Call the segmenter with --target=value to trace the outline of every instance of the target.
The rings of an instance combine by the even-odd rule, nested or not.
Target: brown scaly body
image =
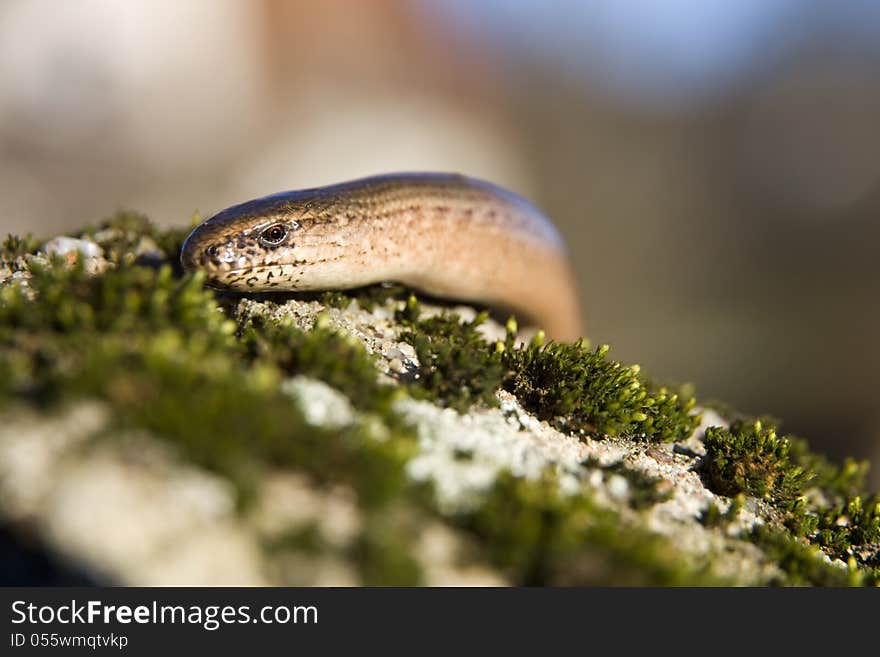
[[[486,182],[453,174],[414,173],[377,176],[325,187],[280,193],[228,208],[206,220],[192,231],[182,246],[181,262],[187,271],[203,270],[210,286],[241,291],[297,291],[350,288],[386,281],[396,281],[438,296],[479,303],[511,310],[540,326],[553,339],[571,341],[583,335],[577,290],[563,243],[555,228],[535,207],[513,193]]]

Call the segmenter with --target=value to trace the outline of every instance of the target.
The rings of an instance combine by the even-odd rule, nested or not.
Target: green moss
[[[764,526],[755,528],[750,539],[763,550],[767,561],[779,567],[780,573],[771,577],[768,584],[782,586],[873,586],[880,582],[878,573],[860,569],[852,562],[845,568],[833,564],[824,559],[822,551],[810,544]]]
[[[655,384],[640,374],[638,366],[627,367],[606,358],[607,345],[591,351],[582,340],[573,344],[551,343],[544,345],[541,333],[528,345],[514,346],[516,323],[510,320],[505,342],[490,345],[477,330],[487,317],[487,313],[480,313],[473,321],[463,322],[448,314],[420,320],[420,309],[414,296],[396,316],[407,328],[400,337],[415,348],[421,366],[419,380],[414,384],[415,395],[432,399],[461,411],[476,403],[495,404],[494,392],[501,386],[515,394],[525,408],[562,431],[583,435],[641,437],[659,441],[679,440],[691,435],[700,418],[691,412],[695,403],[691,390],[683,389],[677,392]]]
[[[541,481],[528,481],[508,474],[499,476],[487,498],[476,511],[455,518],[456,523],[475,537],[492,563],[509,577],[514,584],[579,586],[616,584],[645,585],[709,585],[726,583],[711,573],[709,562],[685,557],[670,540],[626,523],[615,513],[598,506],[585,494],[567,496],[561,493],[558,479],[549,471]]]
[[[117,407],[132,426],[144,427],[184,448],[192,460],[218,471],[246,486],[255,480],[250,476],[267,466],[291,468],[307,472],[320,483],[348,483],[356,490],[361,504],[369,507],[382,504],[396,495],[404,482],[402,465],[409,453],[400,441],[382,441],[372,436],[368,426],[357,424],[349,428],[328,430],[307,425],[298,409],[271,384],[277,382],[273,371],[263,372],[258,368],[250,369],[250,377],[243,379],[237,371],[224,380],[213,373],[210,381],[182,378],[190,371],[176,372],[171,368],[167,377],[162,377],[154,390],[155,396],[146,405],[140,398],[127,406],[117,402]],[[196,385],[201,389],[196,393],[191,392]]]
[[[707,430],[705,441],[707,451],[704,467],[704,478],[708,486],[722,495],[748,494],[768,501],[778,511],[765,526],[755,530],[752,537],[785,572],[776,583],[787,585],[874,585],[880,582],[880,502],[875,495],[864,503],[859,495],[829,506],[818,506],[804,497],[808,484],[820,490],[825,497],[833,500],[859,489],[867,467],[850,460],[837,467],[819,455],[810,452],[803,440],[777,436],[775,425],[765,426],[763,420],[737,420],[727,429],[713,427]],[[819,558],[823,551],[828,557],[848,563],[848,569],[842,569]],[[778,422],[771,417],[764,422]]]
[[[239,311],[235,313],[239,327],[238,338],[250,362],[268,361],[279,367],[285,375],[301,374],[322,380],[345,393],[356,408],[388,414],[394,393],[394,387],[378,384],[376,364],[359,341],[344,336],[318,324],[313,330],[306,332],[295,327],[289,322],[280,323],[259,315],[247,314]]]
[[[731,425],[729,430],[722,427],[710,427],[706,432],[704,443],[707,451],[704,462],[704,479],[708,487],[716,493],[731,496],[744,493],[778,504],[795,500],[803,494],[805,486],[814,475],[791,462],[789,456],[791,444],[787,437],[779,437],[773,427],[765,427],[757,420],[751,423],[738,421]]]
[[[319,295],[318,300],[325,306],[342,310],[348,307],[352,303],[353,298],[342,291],[336,290],[327,291]]]
[[[499,389],[507,372],[498,352],[491,349],[477,329],[488,317],[482,312],[471,322],[461,322],[457,316],[445,314],[422,320],[414,319],[418,316],[417,307],[414,301],[409,301],[400,315],[410,328],[401,333],[401,339],[414,347],[420,366],[418,379],[410,384],[410,391],[415,397],[432,399],[442,404],[463,412],[476,403],[492,406],[496,404],[495,391]]]
[[[234,326],[218,313],[212,294],[203,288],[203,277],[198,275],[175,279],[169,266],[156,270],[145,267],[132,266],[113,268],[99,276],[89,275],[80,259],[68,267],[57,257],[46,264],[35,262],[30,265],[29,289],[37,297],[33,301],[29,292],[19,286],[6,286],[0,289],[0,332],[8,336],[16,330],[49,331],[57,334],[150,332],[165,329],[178,329],[187,334],[197,331],[228,344]]]
[[[395,318],[399,323],[412,329],[416,329],[422,312],[417,297],[413,294],[409,294],[403,307],[395,311]]]
[[[36,252],[41,243],[30,234],[23,236],[8,234],[0,248],[0,266],[4,265],[15,271],[22,269],[23,265],[20,261],[24,256]]]
[[[880,496],[875,495],[863,501],[861,497],[852,498],[847,503],[824,510],[819,517],[816,526],[817,533],[812,541],[817,544],[833,557],[845,559],[853,556],[860,548],[864,548],[864,556],[858,557],[865,563],[880,567]]]
[[[377,370],[361,345],[324,327],[305,333],[292,327],[234,313],[228,318],[198,275],[176,278],[172,266],[142,266],[125,251],[138,243],[139,218],[123,215],[95,230],[120,241],[109,252],[118,262],[99,276],[90,275],[81,261],[69,265],[61,259],[31,262],[29,286],[0,287],[0,376],[0,401],[27,398],[44,407],[84,397],[105,399],[114,415],[105,439],[122,439],[119,427],[146,431],[167,442],[191,462],[221,474],[237,486],[240,504],[247,507],[266,469],[287,468],[307,473],[315,485],[351,486],[367,519],[355,560],[365,581],[376,583],[415,583],[419,576],[405,556],[406,548],[396,536],[385,537],[375,527],[385,515],[371,510],[386,508],[399,497],[406,482],[403,466],[414,448],[414,440],[398,423],[388,420],[381,436],[375,436],[371,419],[356,420],[352,426],[332,430],[308,425],[296,404],[279,390],[282,376],[298,373],[318,377],[346,392],[356,406],[377,413],[388,412],[392,390],[377,383]],[[158,235],[155,243],[174,243],[178,238]]]
[[[515,374],[505,382],[505,387],[516,395],[526,409],[561,430],[578,434],[640,437],[658,441],[680,440],[689,437],[699,422],[699,417],[691,413],[695,402],[689,391],[675,392],[665,387],[655,385],[641,376],[638,366],[626,366],[606,358],[609,349],[606,344],[591,351],[581,340],[573,344],[550,343],[545,345],[534,343],[518,349],[507,349],[505,361]]]
[[[818,524],[818,516],[817,509],[814,504],[810,503],[805,496],[786,503],[781,513],[776,513],[771,519],[771,523],[774,528],[784,527],[792,537],[807,540],[815,535]]]
[[[149,353],[160,344],[184,345],[179,358],[187,358],[187,348],[201,355],[218,350],[234,348],[233,325],[218,312],[211,293],[203,289],[201,277],[173,278],[170,268],[119,267],[111,269],[100,276],[89,275],[80,261],[68,267],[57,258],[46,264],[32,262],[29,288],[15,285],[0,288],[0,361],[7,364],[2,385],[9,394],[25,394],[36,401],[46,402],[59,397],[93,392],[83,374],[93,370],[95,380],[104,380],[101,368],[107,359],[112,367],[120,350]]]
[[[845,458],[842,464],[836,464],[830,461],[822,454],[812,451],[807,441],[796,436],[786,434],[785,438],[788,442],[788,461],[810,474],[809,483],[811,488],[817,488],[833,504],[841,504],[846,500],[864,493],[869,464],[865,460],[860,461],[850,458]],[[779,433],[781,424],[779,419],[768,415],[752,416],[737,410],[733,406],[716,401],[702,404],[707,408],[712,408],[734,425],[743,426],[757,422],[766,429]]]

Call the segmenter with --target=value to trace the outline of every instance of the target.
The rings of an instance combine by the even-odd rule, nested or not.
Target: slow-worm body
[[[192,231],[184,243],[180,262],[187,271],[202,270],[210,286],[241,291],[300,291],[351,288],[386,281],[398,282],[437,296],[485,304],[515,312],[538,325],[553,339],[571,341],[583,335],[577,289],[563,242],[553,225],[534,206],[514,193],[487,182],[455,174],[418,173],[376,176],[324,187],[279,193],[230,207],[210,217]]]

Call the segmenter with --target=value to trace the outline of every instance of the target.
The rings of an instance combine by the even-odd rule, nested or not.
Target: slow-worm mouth
[[[283,277],[283,265],[262,265],[251,267],[243,267],[227,270],[220,269],[214,270],[204,270],[205,276],[205,282],[208,286],[218,289],[243,292],[250,291],[272,291],[281,284],[291,285],[289,281]]]
[[[249,274],[261,274],[270,271],[279,271],[283,270],[283,265],[279,264],[277,265],[264,265],[231,269],[218,271],[216,275],[229,276],[243,276]]]

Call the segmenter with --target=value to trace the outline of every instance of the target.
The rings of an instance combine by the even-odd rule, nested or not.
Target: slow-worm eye
[[[260,242],[267,246],[278,246],[286,237],[289,229],[283,224],[275,224],[263,230],[259,235]]]

